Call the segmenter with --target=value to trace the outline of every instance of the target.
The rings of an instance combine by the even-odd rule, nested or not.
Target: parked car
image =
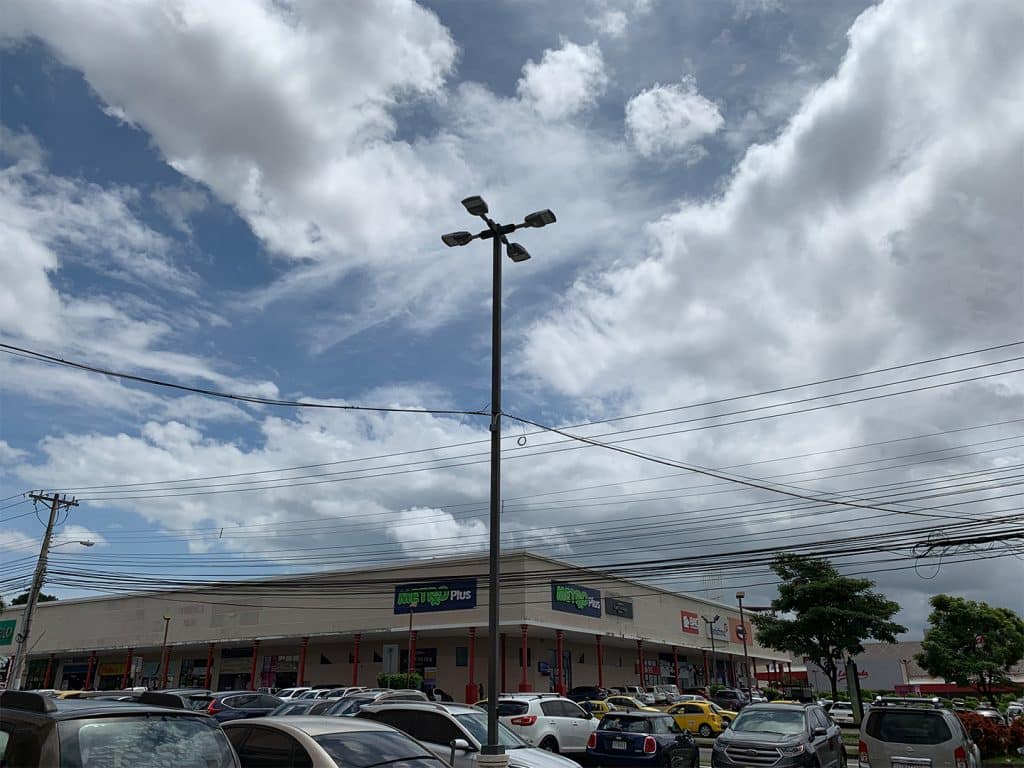
[[[707,701],[706,696],[699,694],[681,694],[679,698],[679,702],[688,701]]]
[[[756,688],[752,690],[744,690],[744,693],[747,697],[750,703],[767,703],[768,700],[764,693]]]
[[[319,699],[328,697],[331,691],[331,688],[311,688],[300,694],[296,698],[301,700],[308,699]]]
[[[411,689],[387,690],[376,689],[359,692],[355,692],[336,701],[321,714],[336,716],[354,716],[364,707],[372,704],[380,703],[410,701],[423,702],[430,701],[424,692]]]
[[[974,713],[986,718],[1000,725],[1006,725],[1007,721],[1003,714],[996,709],[989,707],[979,707],[974,710]]]
[[[691,736],[678,726],[673,717],[664,713],[628,712],[615,712],[606,715],[590,738],[587,750],[588,761],[593,765],[608,766],[669,766],[673,768],[699,768],[699,749]]]
[[[283,702],[275,696],[248,691],[227,691],[189,697],[188,703],[189,709],[205,709],[206,713],[212,716],[221,723],[236,719],[267,716]]]
[[[1008,705],[1006,713],[1006,718],[1008,722],[1011,722],[1017,718],[1024,716],[1024,702],[1016,701],[1017,702],[1012,702]]]
[[[828,710],[829,717],[835,722],[840,725],[855,725],[852,702],[844,701],[835,701]]]
[[[613,704],[609,704],[606,700],[586,700],[588,701],[579,702],[581,707],[586,711],[591,713],[595,718],[599,719],[609,712],[613,711],[617,711]]]
[[[767,703],[769,704],[752,704],[744,708],[728,729],[716,738],[713,748],[711,762],[712,768],[748,768],[752,766],[772,766],[776,768],[789,768],[799,766],[819,766],[823,768],[846,768],[846,755],[840,728],[830,720],[822,708],[816,705]]]
[[[709,702],[711,708],[713,712],[721,717],[724,726],[726,727],[737,718],[738,714],[737,712],[724,708],[713,702]]]
[[[860,768],[878,768],[905,765],[925,765],[931,768],[977,768],[982,764],[979,750],[955,713],[943,707],[937,699],[893,698],[878,698],[866,715],[861,727],[858,750]]]
[[[356,719],[368,718],[400,729],[419,741],[441,759],[454,768],[476,768],[482,745],[486,743],[487,717],[478,707],[462,704],[451,704],[435,702],[396,702],[391,704],[365,706]],[[499,721],[498,728],[499,743],[507,749],[510,768],[578,768],[577,764],[568,758],[530,746]]]
[[[697,733],[704,738],[708,738],[725,730],[726,724],[721,716],[713,710],[711,702],[701,701],[686,701],[669,706],[666,712],[674,717],[676,722],[680,727],[693,733]]]
[[[677,703],[680,699],[681,695],[676,685],[672,684],[661,684],[652,686],[651,692],[654,696],[656,705],[665,705]]]
[[[533,694],[502,695],[497,704],[499,719],[529,745],[553,752],[584,753],[589,736],[597,728],[598,719],[575,702],[563,697],[552,697]]]
[[[0,733],[0,764],[14,768],[41,766],[74,766],[78,768],[104,768],[115,765],[129,765],[135,768],[239,768],[239,762],[220,726],[211,718],[201,713],[165,706],[174,701],[153,693],[142,694],[137,702],[81,699],[62,700],[29,691],[3,691],[0,695],[3,729]]]
[[[304,693],[312,689],[307,686],[301,686],[282,689],[275,694],[276,697],[284,701],[288,701],[297,698]]]
[[[635,698],[643,704],[647,706],[653,706],[655,703],[655,698],[653,694],[640,686],[635,686],[627,685],[617,687],[612,689],[613,694],[628,696]]]
[[[266,716],[270,717],[297,716],[307,715],[309,710],[318,701],[312,700],[293,700],[289,701],[285,701]]]
[[[608,689],[597,686],[579,686],[572,688],[568,693],[566,697],[576,702],[581,702],[587,700],[604,700],[611,693]]]
[[[719,690],[711,695],[711,700],[723,708],[731,711],[738,712],[744,707],[750,703],[748,699],[744,693],[738,689],[724,688]]]
[[[629,711],[643,711],[660,712],[657,708],[646,704],[634,697],[625,695],[614,695],[607,697],[606,701],[618,710]]]
[[[372,721],[317,717],[257,719],[225,723],[224,730],[238,754],[242,768],[366,768],[385,764],[391,768],[448,768],[431,751],[404,733]]]

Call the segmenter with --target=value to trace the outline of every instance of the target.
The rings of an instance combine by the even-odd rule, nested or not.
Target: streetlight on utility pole
[[[499,617],[500,589],[500,458],[501,390],[502,244],[506,245],[508,257],[516,264],[528,260],[531,256],[521,244],[509,242],[506,236],[521,228],[540,228],[556,222],[555,214],[547,209],[528,214],[521,224],[499,224],[490,217],[487,203],[479,196],[469,196],[461,202],[471,215],[480,217],[488,225],[486,229],[474,235],[466,230],[442,235],[442,241],[449,247],[464,246],[476,239],[492,239],[492,343],[490,433],[489,587],[487,705],[487,743],[483,748],[481,756],[504,756],[504,748],[499,742],[497,712],[498,684],[498,670],[500,662]],[[491,766],[507,762],[500,759],[488,762]]]
[[[747,683],[748,690],[752,694],[754,683],[751,678],[751,668],[748,654],[747,639],[747,632],[744,618],[743,599],[746,593],[742,591],[737,591],[735,595],[739,605],[740,621],[740,634],[743,642],[745,679]]]
[[[712,620],[702,615],[701,617],[708,626],[711,641],[712,657],[712,668],[711,681],[709,681],[709,692],[710,690],[710,685],[714,684],[717,676],[717,664],[715,640],[715,627],[721,615],[716,614]]]

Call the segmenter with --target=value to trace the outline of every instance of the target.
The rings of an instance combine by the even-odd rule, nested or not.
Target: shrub
[[[1007,730],[1006,743],[1008,754],[1015,755],[1017,749],[1024,747],[1024,717],[1017,717],[1011,724]]]
[[[770,701],[774,701],[781,698],[781,693],[777,689],[771,688],[767,688],[763,690],[763,692],[766,698]]]
[[[983,758],[988,758],[1007,754],[1008,738],[1008,728],[980,715],[970,712],[960,712],[956,713],[978,747]]]
[[[419,690],[422,686],[423,678],[419,673],[415,672],[410,674],[406,673],[379,673],[377,676],[377,685],[383,688],[400,689],[410,688]]]

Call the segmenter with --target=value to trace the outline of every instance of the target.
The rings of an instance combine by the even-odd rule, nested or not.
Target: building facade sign
[[[11,645],[14,638],[17,620],[5,620],[0,622],[0,646]]]
[[[697,613],[686,611],[681,611],[681,629],[683,633],[698,635],[700,634],[700,618]]]
[[[567,583],[551,581],[551,604],[553,610],[598,618],[602,616],[601,594],[599,590]]]
[[[747,621],[742,623],[737,619],[729,617],[728,621],[729,629],[729,638],[731,642],[743,643],[745,639],[748,643],[752,641],[751,627]]]
[[[474,609],[477,605],[477,583],[475,579],[467,580],[450,580],[401,585],[396,585],[394,597],[394,614],[401,614]]]
[[[631,601],[613,597],[605,597],[605,612],[610,616],[628,619],[633,619],[633,604]]]
[[[707,637],[722,641],[729,641],[729,628],[726,622],[720,619],[717,622],[711,623],[704,622],[707,628]]]

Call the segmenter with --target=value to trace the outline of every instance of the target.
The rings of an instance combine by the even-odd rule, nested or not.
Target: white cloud
[[[523,67],[523,75],[517,85],[517,92],[524,101],[532,105],[543,118],[550,120],[559,120],[572,116],[593,106],[608,84],[608,80],[600,47],[596,42],[583,46],[564,40],[560,49],[546,49],[539,64],[530,59]]]
[[[104,537],[91,529],[77,524],[70,524],[56,527],[51,542],[51,553],[58,552],[67,552],[82,551],[86,548],[76,542],[82,541],[92,541],[94,546],[102,546],[107,543]],[[42,543],[42,531],[37,539],[15,530],[0,531],[0,549],[10,552],[38,554]]]
[[[631,21],[650,12],[652,5],[652,0],[592,0],[588,9],[587,22],[598,34],[615,39],[620,39],[626,36]]]
[[[7,441],[0,439],[0,462],[13,462],[25,456],[26,452],[11,446]]]
[[[701,138],[714,133],[723,125],[724,120],[716,105],[698,92],[695,79],[688,75],[681,83],[666,85],[655,84],[628,101],[626,107],[626,124],[628,135],[641,155],[649,156],[659,153],[683,153],[693,159],[698,159],[704,152],[696,144]]]
[[[153,191],[152,196],[169,220],[179,231],[190,235],[192,230],[190,220],[192,216],[206,208],[209,203],[209,198],[202,189],[194,186],[180,185],[178,186],[161,186]]]

